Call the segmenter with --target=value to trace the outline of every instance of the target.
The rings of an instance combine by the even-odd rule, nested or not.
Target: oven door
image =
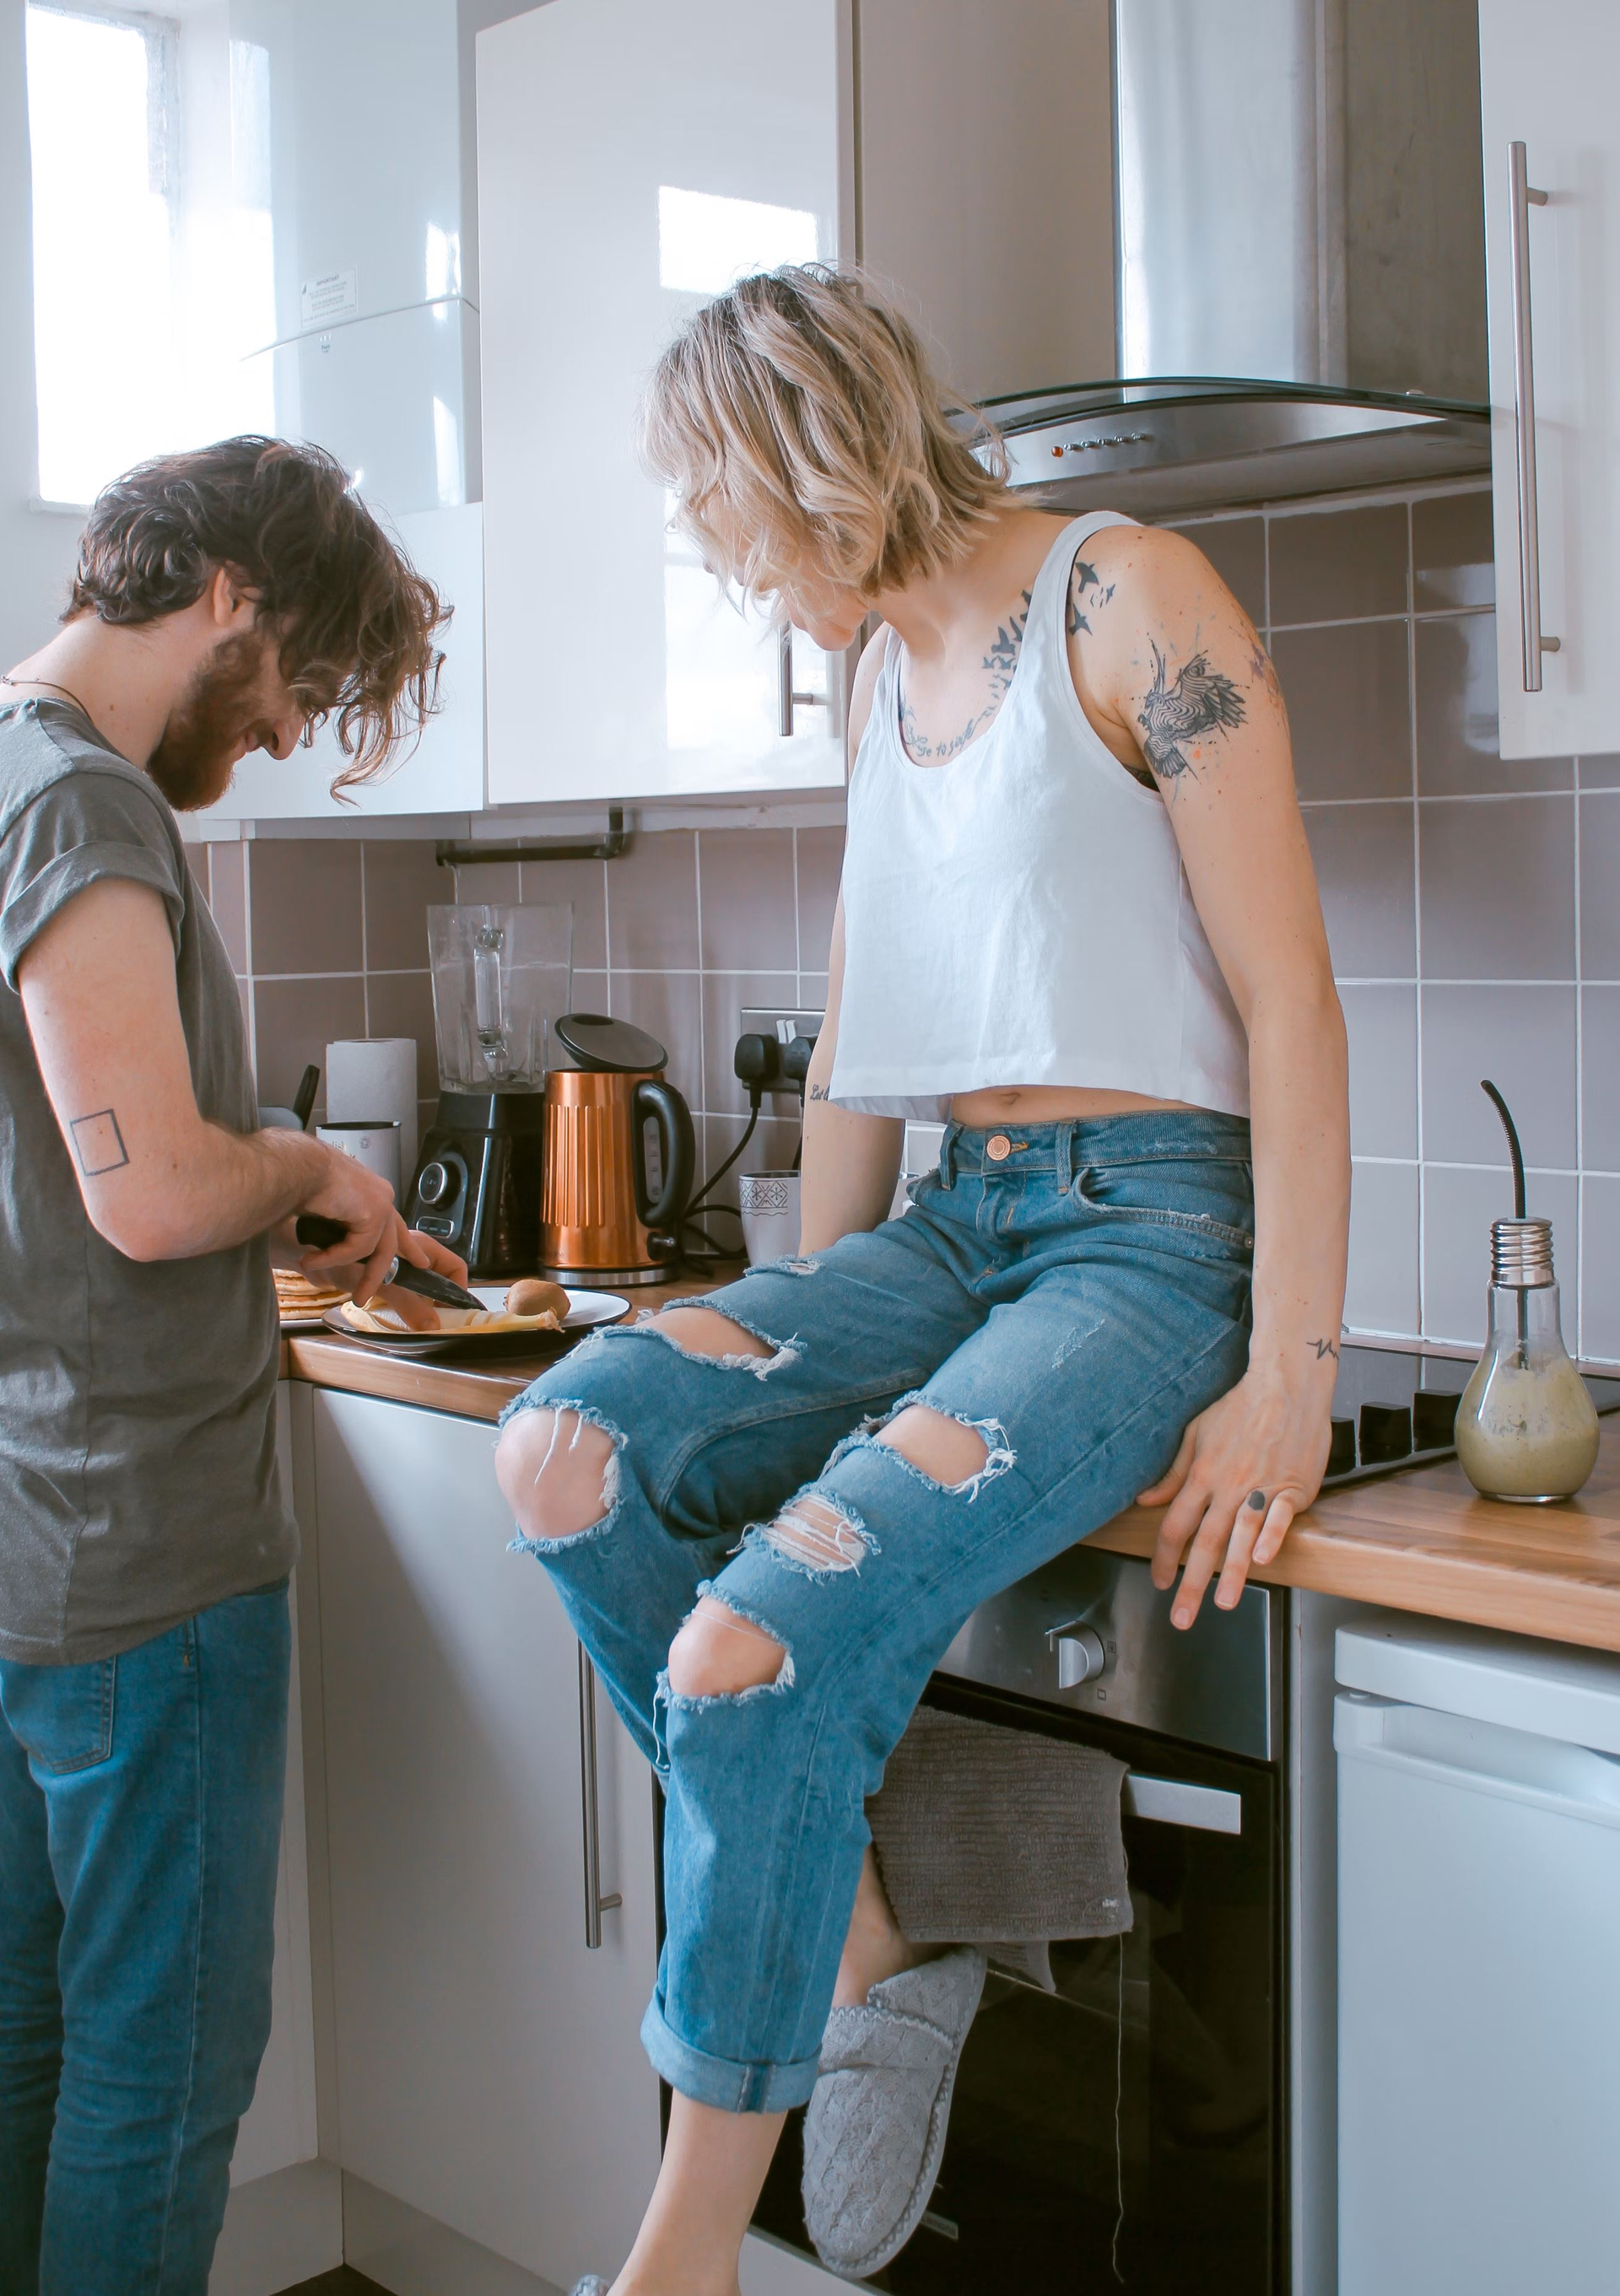
[[[1279,1780],[1271,1767],[996,1693],[935,1679],[927,1701],[951,1710],[1102,1747],[1131,1765],[1123,1818],[1134,1923],[1123,1937],[1054,1945],[1055,1994],[993,1970],[960,2063],[942,2171],[918,2233],[872,2286],[932,2296],[986,2296],[987,2291],[1125,2288],[1149,2296],[1277,2296],[1286,2281]],[[785,2131],[755,2220],[760,2229],[808,2251],[799,2197],[802,2143],[795,2125]]]

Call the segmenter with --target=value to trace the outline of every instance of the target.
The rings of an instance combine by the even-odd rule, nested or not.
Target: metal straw
[[[1502,1094],[1492,1080],[1481,1079],[1481,1086],[1495,1106],[1507,1135],[1513,1172],[1516,1220],[1524,1220],[1526,1215],[1526,1198],[1524,1159],[1516,1125]],[[1520,1286],[1517,1293],[1517,1332],[1520,1365],[1527,1365],[1528,1321],[1528,1292]]]

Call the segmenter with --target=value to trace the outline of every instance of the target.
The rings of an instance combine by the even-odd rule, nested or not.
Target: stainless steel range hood
[[[1228,379],[1181,379],[1097,385],[987,402],[986,411],[1002,430],[1016,487],[1043,488],[1054,508],[1110,507],[1146,519],[1239,504],[1415,483],[1489,470],[1489,409],[1411,395],[1357,394],[1307,385]]]
[[[1490,467],[1476,0],[1113,0],[1117,379],[1031,391],[986,402],[1007,441],[1016,485],[1045,489],[1058,506],[1114,506],[1142,516],[1463,475]]]

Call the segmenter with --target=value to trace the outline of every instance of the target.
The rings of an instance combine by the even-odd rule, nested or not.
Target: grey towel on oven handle
[[[882,1789],[866,1806],[879,1869],[900,1928],[915,1943],[979,1944],[991,1958],[1050,1988],[1049,1941],[1121,1934],[1132,1922],[1121,1820],[1121,1794],[1128,1767],[1099,1749],[921,1706],[888,1763]]]

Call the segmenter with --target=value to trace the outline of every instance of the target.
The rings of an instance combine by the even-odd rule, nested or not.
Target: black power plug
[[[783,1082],[793,1085],[802,1102],[808,1067],[815,1049],[817,1037],[798,1035],[779,1050],[779,1068]]]
[[[745,1033],[737,1038],[734,1054],[734,1074],[747,1087],[753,1109],[757,1113],[762,1095],[781,1078],[783,1051],[774,1037],[757,1033]]]

